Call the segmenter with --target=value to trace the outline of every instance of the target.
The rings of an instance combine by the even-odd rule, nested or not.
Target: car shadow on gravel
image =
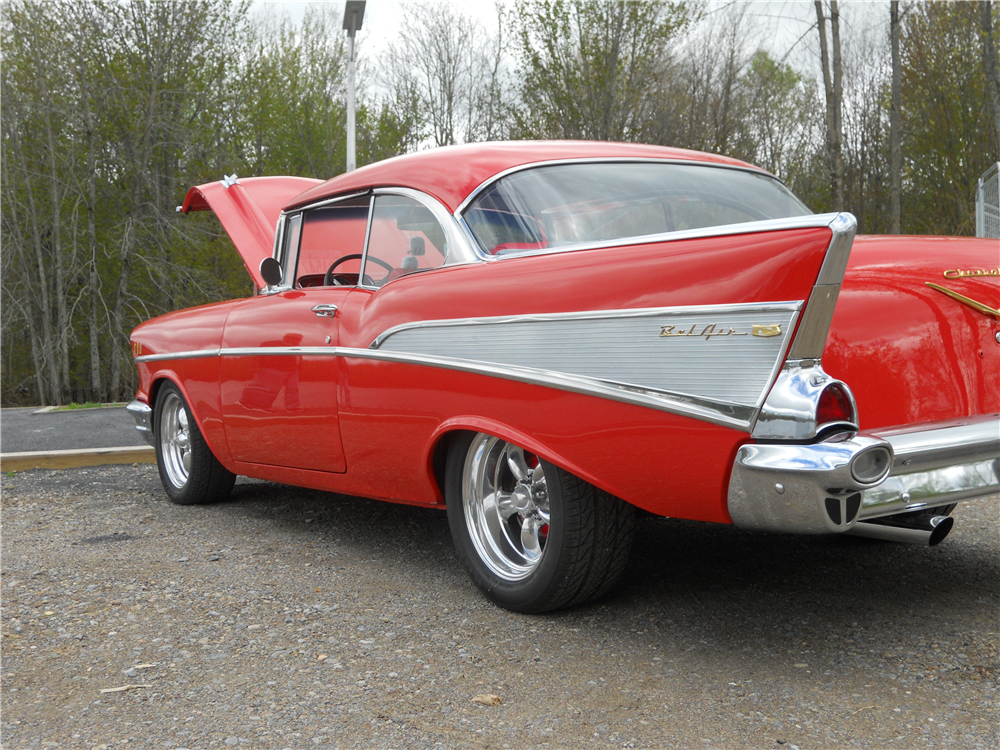
[[[433,579],[435,587],[446,579],[459,592],[472,592],[453,547],[444,509],[417,507],[245,479],[241,478],[229,500],[216,506],[223,513],[235,515],[249,521],[275,538],[273,542],[283,541],[292,545],[309,543],[314,553],[344,556],[395,577],[416,581],[422,575]]]
[[[968,543],[959,532],[939,546],[931,548],[850,537],[812,537],[745,532],[718,524],[646,518],[641,520],[632,559],[621,585],[602,601],[549,617],[581,618],[595,608],[611,608],[655,622],[679,621],[691,624],[701,636],[738,646],[772,630],[779,636],[807,626],[845,635],[906,618],[945,623],[962,614],[997,610],[995,581],[1000,579],[1000,563],[993,544]],[[321,492],[241,480],[226,508],[291,535],[306,534],[318,545],[327,544],[396,574],[427,575],[438,585],[448,580],[450,596],[475,597],[453,549],[444,511],[420,508]],[[956,512],[960,530],[965,507]]]
[[[923,642],[960,635],[969,622],[980,623],[983,633],[993,630],[998,607],[996,580],[1000,580],[1000,567],[994,522],[987,541],[978,538],[962,539],[960,533],[932,548],[852,537],[813,537],[743,532],[728,526],[663,519],[646,519],[641,525],[625,582],[613,596],[596,605],[642,613],[643,619],[695,648],[708,645],[716,653],[747,651],[781,653],[799,640],[820,641],[819,650],[834,651],[849,642],[856,648],[883,644],[887,640]],[[995,516],[995,500],[972,512],[984,518]],[[959,525],[966,507],[955,511]]]

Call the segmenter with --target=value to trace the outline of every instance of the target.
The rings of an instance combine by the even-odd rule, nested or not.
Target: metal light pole
[[[346,0],[343,27],[347,31],[348,43],[347,90],[347,120],[346,171],[353,171],[356,167],[355,130],[355,35],[362,25],[366,0]]]

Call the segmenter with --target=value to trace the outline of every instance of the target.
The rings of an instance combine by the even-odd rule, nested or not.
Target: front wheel
[[[634,507],[521,448],[496,437],[480,433],[464,433],[452,443],[448,456],[445,491],[450,528],[459,556],[477,587],[497,605],[516,612],[537,613],[577,605],[604,595],[617,583],[623,573],[631,549],[635,523]]]
[[[176,385],[168,382],[162,385],[157,395],[154,413],[154,433],[157,462],[160,478],[170,500],[175,503],[185,505],[218,501],[228,496],[235,484],[235,476],[219,463],[206,443],[182,395]]]

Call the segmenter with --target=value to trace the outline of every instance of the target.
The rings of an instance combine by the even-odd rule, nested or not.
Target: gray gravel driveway
[[[230,501],[215,506],[179,507],[167,503],[153,465],[23,472],[2,480],[2,727],[4,748],[457,748],[997,748],[999,561],[998,498],[958,507],[956,529],[943,545],[930,549],[857,539],[755,535],[716,525],[645,519],[626,581],[612,596],[594,605],[546,616],[512,615],[486,602],[466,578],[453,551],[444,513],[240,479]],[[498,706],[473,702],[476,695],[498,695]]]

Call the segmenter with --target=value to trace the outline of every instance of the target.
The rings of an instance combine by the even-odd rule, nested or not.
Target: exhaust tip
[[[929,523],[933,527],[928,542],[928,546],[934,546],[940,543],[948,536],[954,525],[954,519],[949,516],[935,516],[930,519]]]
[[[916,518],[898,518],[892,516],[876,519],[870,522],[859,522],[845,532],[846,534],[898,542],[912,543],[920,545],[933,546],[939,544],[947,537],[954,525],[954,519],[948,516],[929,516],[923,515]]]

